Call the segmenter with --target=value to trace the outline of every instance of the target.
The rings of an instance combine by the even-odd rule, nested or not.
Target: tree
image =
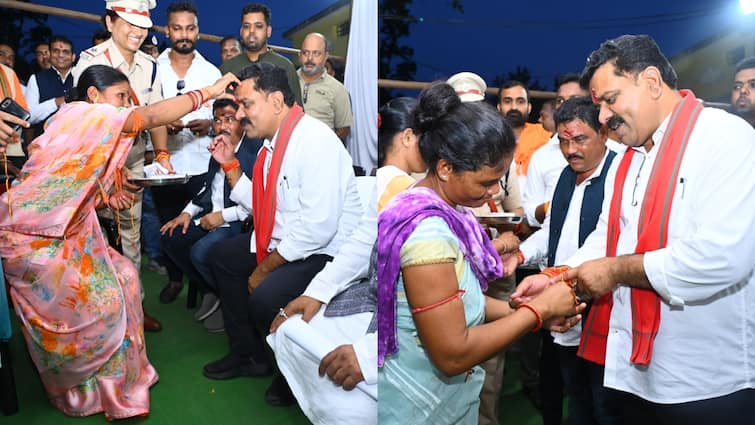
[[[514,71],[510,71],[505,74],[498,75],[494,78],[493,83],[494,87],[499,87],[505,82],[513,80],[518,81],[526,85],[529,90],[548,90],[545,86],[541,85],[538,80],[532,81],[532,77],[531,72],[528,67],[517,65]]]
[[[401,43],[401,39],[410,35],[410,29],[411,25],[421,20],[409,15],[409,7],[412,0],[381,0],[378,7],[380,20],[379,37],[379,78],[406,81],[414,81],[417,66],[413,59],[414,49]],[[379,105],[383,104],[393,97],[390,90],[381,88],[379,92]],[[450,0],[450,7],[462,13],[463,9],[461,0]]]

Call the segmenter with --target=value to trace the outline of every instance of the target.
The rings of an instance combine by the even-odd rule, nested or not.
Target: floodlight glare
[[[740,6],[743,14],[745,15],[749,15],[755,12],[755,0],[740,0]]]

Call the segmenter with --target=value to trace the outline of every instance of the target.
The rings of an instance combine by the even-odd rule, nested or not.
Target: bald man
[[[323,122],[331,128],[342,141],[348,136],[352,122],[352,113],[349,95],[344,86],[337,80],[325,72],[325,66],[328,56],[329,42],[321,33],[309,33],[302,42],[299,54],[299,59],[301,66],[297,71],[301,88],[301,93],[305,112]]]

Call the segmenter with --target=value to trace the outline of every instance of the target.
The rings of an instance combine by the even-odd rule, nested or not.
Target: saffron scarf
[[[500,277],[503,271],[501,259],[492,243],[470,210],[465,208],[461,211],[454,209],[429,188],[415,187],[398,194],[392,199],[378,217],[378,287],[377,291],[378,305],[378,365],[382,366],[386,356],[398,352],[396,336],[396,290],[399,274],[401,270],[400,257],[401,248],[422,220],[431,217],[441,217],[458,239],[461,252],[468,261],[484,292],[487,288],[487,283]]]
[[[280,127],[270,163],[266,183],[264,177],[264,169],[268,150],[263,148],[255,162],[253,170],[252,193],[253,217],[255,229],[256,257],[258,265],[269,255],[268,248],[274,227],[277,204],[277,183],[287,147],[294,129],[304,115],[303,109],[295,103],[289,110]]]
[[[680,167],[689,139],[703,106],[690,90],[679,90],[683,98],[674,109],[651,172],[638,223],[638,240],[634,253],[643,253],[664,248],[667,242],[668,223]],[[646,367],[651,362],[653,343],[660,327],[660,297],[653,289],[631,288],[632,327],[633,332],[631,362]],[[609,293],[600,298],[590,310],[584,328],[578,354],[584,358],[600,364],[605,364],[605,353],[613,295]],[[635,150],[628,149],[617,169],[613,195],[609,210],[607,236],[606,257],[615,256],[620,233],[620,217],[623,188]]]

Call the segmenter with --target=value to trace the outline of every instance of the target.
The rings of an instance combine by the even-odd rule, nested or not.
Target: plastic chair
[[[13,374],[10,353],[10,347],[9,342],[12,334],[10,310],[9,307],[4,274],[2,270],[2,264],[0,261],[0,410],[6,415],[10,415],[15,414],[18,410],[18,405],[15,382]]]

